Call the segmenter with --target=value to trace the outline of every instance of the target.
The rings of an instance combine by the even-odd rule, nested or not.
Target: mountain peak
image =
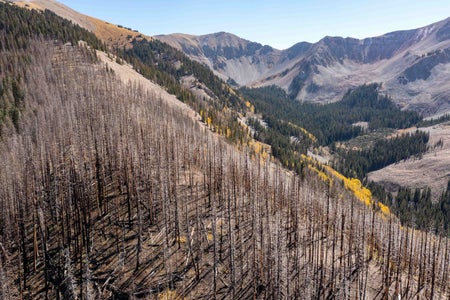
[[[241,85],[256,86],[279,85],[294,98],[304,101],[321,102],[338,101],[348,89],[369,82],[382,82],[384,87],[402,107],[412,108],[426,114],[438,113],[447,108],[443,104],[450,96],[450,74],[441,71],[450,66],[450,60],[445,53],[450,53],[450,18],[444,20],[416,29],[394,31],[378,36],[360,39],[350,37],[326,36],[316,43],[301,42],[285,50],[279,50],[243,39],[231,33],[221,32],[191,38],[189,48],[185,41],[177,40],[176,36],[161,38],[171,40],[172,45],[180,49],[193,58],[206,64],[224,79],[230,78]]]

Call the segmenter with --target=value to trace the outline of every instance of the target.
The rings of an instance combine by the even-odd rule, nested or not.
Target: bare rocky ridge
[[[198,37],[194,36],[172,35],[156,37],[182,50],[192,58],[205,63],[225,78],[233,78],[239,84],[258,86],[276,84],[288,91],[294,79],[305,86],[298,92],[297,98],[322,103],[339,100],[347,89],[365,83],[374,81],[383,83],[383,91],[390,95],[397,104],[405,109],[412,109],[428,115],[440,115],[450,110],[450,44],[449,40],[450,20],[446,20],[415,30],[395,32],[378,37],[361,40],[348,38],[328,37],[313,45],[304,43],[282,51],[271,48],[266,57],[272,56],[274,64],[269,65],[256,59],[257,50],[250,55],[248,49],[252,43],[229,34],[224,33]],[[441,137],[444,143],[443,147],[432,149],[420,159],[412,159],[386,167],[369,175],[369,179],[383,184],[394,193],[399,185],[413,188],[422,188],[429,186],[432,190],[433,199],[438,199],[448,183],[450,166],[450,141],[448,137],[450,129],[447,125],[420,129],[430,132],[430,147],[433,147]],[[223,56],[227,47],[244,50],[235,52],[227,58]],[[258,67],[262,70],[264,79],[253,81]],[[242,77],[249,72],[253,73],[246,82]],[[189,39],[189,52],[186,48],[186,44]],[[215,65],[210,60],[222,62]],[[264,46],[258,45],[258,52]],[[286,68],[281,73],[282,65]]]
[[[240,38],[232,34],[222,32],[214,34],[199,36],[188,35],[184,34],[164,35],[156,36],[156,38],[182,51],[192,58],[207,65],[219,76],[226,81],[229,77],[240,85],[245,85],[258,80],[262,76],[266,76],[270,74],[273,67],[278,64],[281,55],[281,51],[274,49],[269,46],[264,46],[258,43],[251,42]]]
[[[298,59],[303,57],[307,50],[311,47],[310,43],[303,42],[295,45],[289,49],[284,51],[275,49],[267,45],[263,45],[243,39],[235,35],[223,32],[199,36],[183,34],[159,35],[154,37],[182,51],[190,57],[208,66],[219,76],[225,80],[230,79],[234,80],[239,85],[250,85],[257,82],[263,78],[272,76],[294,66]]]
[[[350,38],[326,37],[315,44],[299,43],[286,50],[278,50],[247,41],[228,33],[219,33],[201,36],[171,35],[157,36],[155,37],[183,51],[193,59],[205,63],[224,78],[231,78],[240,85],[246,85],[255,87],[275,84],[283,88],[294,98],[305,101],[325,103],[339,100],[348,89],[369,82],[383,82],[383,90],[391,96],[401,107],[416,110],[427,115],[438,114],[450,110],[449,98],[450,66],[450,18],[419,29],[393,32],[380,36],[361,40]]]

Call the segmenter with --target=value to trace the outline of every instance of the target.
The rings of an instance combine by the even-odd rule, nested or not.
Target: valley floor
[[[395,191],[398,186],[408,187],[412,189],[430,187],[432,192],[432,198],[437,201],[446,188],[450,177],[450,124],[446,123],[425,128],[418,128],[422,131],[429,132],[430,138],[428,144],[430,148],[428,152],[423,155],[420,159],[412,158],[388,166],[382,169],[369,173],[368,179],[383,184],[388,190]],[[409,131],[413,132],[417,129],[414,128]],[[436,145],[441,142],[443,146]]]

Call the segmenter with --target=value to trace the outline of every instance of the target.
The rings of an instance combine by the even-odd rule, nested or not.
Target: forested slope
[[[22,99],[17,117],[4,117],[0,144],[0,299],[96,299],[227,298],[234,299],[257,298],[360,298],[383,299],[393,297],[446,299],[450,295],[448,274],[450,245],[447,239],[401,226],[395,217],[360,202],[336,180],[324,181],[307,169],[303,179],[267,160],[253,159],[177,108],[167,104],[162,89],[152,92],[135,83],[123,84],[108,66],[98,60],[94,52],[81,44],[68,45],[52,36],[30,35],[26,47],[15,46],[1,51],[1,60],[17,62],[1,70],[2,80],[13,74],[20,77],[15,87],[7,87],[3,95],[13,103],[16,98]],[[1,31],[4,40],[9,37]]]

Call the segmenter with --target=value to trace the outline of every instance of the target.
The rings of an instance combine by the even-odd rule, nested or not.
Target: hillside
[[[111,24],[93,17],[84,15],[54,0],[16,0],[11,1],[21,7],[32,9],[43,10],[47,9],[52,11],[58,15],[73,22],[86,29],[95,33],[95,35],[110,46],[113,47],[122,47],[127,46],[128,48],[132,39],[138,37],[151,38],[129,28],[127,28],[119,24]]]
[[[31,11],[0,3],[0,41],[4,46],[0,54],[1,93],[0,188],[0,299],[211,299],[348,298],[371,299],[402,298],[445,299],[450,296],[448,271],[450,246],[447,238],[405,227],[355,179],[346,178],[329,167],[310,161],[302,174],[297,175],[284,169],[273,158],[261,156],[234,139],[220,132],[217,121],[229,121],[228,114],[242,104],[239,95],[204,69],[172,49],[157,42],[133,41],[133,47],[118,57],[105,52],[102,44],[92,33],[62,20],[52,13]],[[182,88],[178,78],[206,78],[198,85],[212,94],[211,99],[199,99]],[[151,83],[124,61],[127,57],[147,77],[156,79]],[[209,111],[197,114],[197,105]],[[157,48],[162,55],[152,55]],[[162,65],[160,56],[168,63]],[[73,41],[76,37],[86,42]],[[180,93],[172,96],[167,91]]]
[[[220,32],[219,33],[197,36],[183,34],[159,35],[154,37],[182,51],[191,58],[203,63],[211,68],[217,74],[225,80],[231,79],[241,86],[247,85],[251,86],[262,79],[271,76],[291,67],[300,59],[304,57],[312,46],[312,44],[304,42],[297,44],[286,50],[277,50],[267,45],[263,45],[243,39],[230,33]]]
[[[264,46],[258,43],[247,41],[229,33],[221,32],[219,33],[201,36],[195,36],[183,34],[163,35],[156,36],[154,37],[182,51],[190,57],[210,67],[219,76],[225,80],[230,78],[240,85],[245,85],[258,80],[263,76],[271,74],[273,68],[278,65],[281,58],[281,51],[274,49],[269,46]]]
[[[426,115],[438,114],[450,110],[448,102],[449,94],[449,53],[450,49],[449,30],[450,22],[448,19],[425,27],[411,30],[394,32],[361,40],[350,38],[326,37],[314,44],[299,43],[286,50],[278,50],[239,38],[231,34],[219,33],[201,36],[169,35],[155,37],[183,51],[193,59],[205,63],[224,78],[231,78],[239,84],[254,87],[266,86],[274,84],[283,88],[293,98],[304,101],[326,103],[339,100],[348,89],[365,83],[378,82],[383,83],[383,88],[401,107],[418,111]]]
[[[27,91],[40,91],[26,96],[27,105],[36,111],[21,121],[20,134],[14,133],[1,144],[2,207],[16,207],[13,211],[4,208],[2,239],[2,295],[5,299],[26,298],[116,298],[207,297],[239,298],[306,297],[354,297],[383,298],[384,293],[395,294],[395,287],[402,279],[404,293],[444,297],[447,277],[429,277],[423,272],[433,266],[440,275],[445,267],[445,244],[428,235],[402,229],[394,218],[389,222],[337,186],[327,195],[324,185],[313,176],[306,182],[268,163],[261,165],[222,142],[183,113],[167,105],[162,90],[145,90],[144,86],[120,84],[102,65],[79,65],[83,58],[75,47],[59,49],[37,43],[34,54],[40,60],[31,66],[31,72],[45,75],[50,81],[39,80],[27,86]],[[388,262],[393,266],[405,265],[404,274],[382,267]],[[412,240],[414,247],[398,252],[403,239]],[[421,260],[403,253],[417,252],[426,249]],[[63,59],[48,69],[54,54]],[[423,286],[417,286],[414,276],[421,278]],[[435,250],[434,260],[425,259]],[[63,81],[67,89],[59,90]]]
[[[376,82],[382,83],[384,92],[390,95],[400,107],[417,111],[429,117],[450,111],[450,107],[448,103],[450,78],[447,71],[449,63],[450,44],[448,32],[448,19],[422,28],[389,33],[378,37],[367,38],[362,40],[337,37],[326,37],[314,44],[301,42],[285,50],[278,50],[268,46],[242,39],[232,34],[222,32],[200,36],[195,36],[184,34],[162,35],[154,37],[182,51],[191,58],[206,65],[225,81],[241,86],[260,87],[274,84],[280,86],[293,98],[303,101],[326,103],[340,100],[347,90],[365,83]],[[124,26],[111,24],[79,13],[53,0],[37,0],[27,1],[15,0],[18,5],[41,9],[49,9],[91,31],[111,47],[117,48],[130,47],[133,38],[151,38]]]
[[[430,149],[425,153],[421,159],[413,158],[391,165],[377,171],[370,173],[368,177],[369,179],[380,183],[387,187],[387,189],[393,192],[397,191],[399,186],[413,188],[423,188],[430,187],[432,191],[433,200],[438,200],[450,179],[450,125],[446,123],[425,128],[420,128],[420,130],[430,133],[430,139],[429,143]]]
[[[182,51],[192,59],[206,65],[225,81],[242,86],[257,87],[275,85],[282,87],[291,97],[303,101],[322,103],[339,101],[348,89],[365,83],[376,82],[382,83],[384,92],[390,95],[400,107],[417,111],[427,116],[439,115],[450,110],[448,102],[450,78],[447,71],[450,60],[449,20],[444,20],[422,28],[388,33],[384,35],[360,40],[351,38],[325,37],[315,44],[300,42],[285,50],[278,50],[268,46],[242,39],[232,34],[223,32],[199,36],[184,34],[160,35],[154,37]],[[79,13],[53,0],[37,0],[27,1],[15,0],[17,4],[31,8],[48,9],[93,32],[111,47],[120,48],[129,47],[134,37],[152,39],[125,26],[111,24]]]

